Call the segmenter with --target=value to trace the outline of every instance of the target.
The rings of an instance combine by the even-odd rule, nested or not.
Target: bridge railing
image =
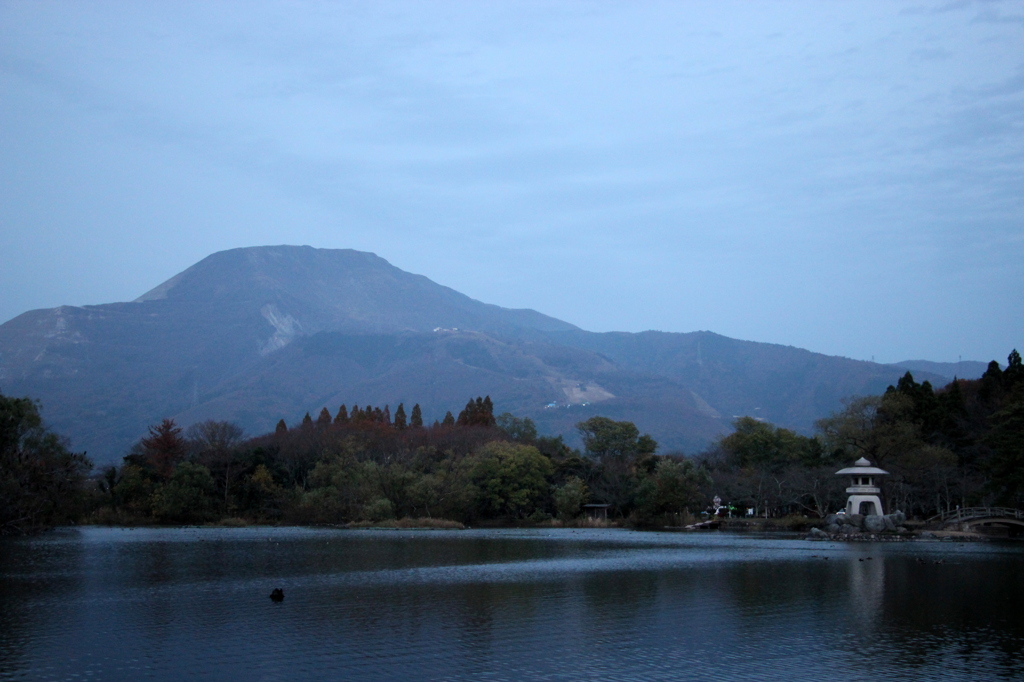
[[[998,507],[968,507],[947,511],[930,518],[927,522],[935,522],[939,521],[946,523],[957,521],[967,521],[980,518],[1011,518],[1019,520],[1024,520],[1024,511],[1012,508]]]

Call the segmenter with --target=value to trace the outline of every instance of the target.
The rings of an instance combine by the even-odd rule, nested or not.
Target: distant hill
[[[988,363],[977,361],[965,361],[954,363],[944,363],[921,360],[907,360],[893,365],[910,371],[915,374],[924,373],[941,376],[946,383],[951,382],[954,378],[967,379],[979,379],[987,369]]]
[[[471,396],[490,394],[498,409],[534,418],[542,431],[574,437],[573,424],[595,414],[632,420],[662,443],[662,450],[695,450],[729,429],[734,416],[750,414],[805,431],[849,395],[878,393],[904,373],[905,368],[826,356],[795,348],[730,339],[711,333],[592,333],[531,310],[512,310],[479,302],[421,276],[404,272],[371,253],[276,245],[215,253],[132,302],[30,311],[0,326],[0,391],[40,398],[48,422],[101,463],[115,460],[157,420],[171,416],[183,425],[209,418],[235,420],[252,434],[268,431],[282,417],[291,423],[326,406],[334,413],[340,404],[421,404],[428,421],[459,410]],[[945,375],[914,371],[915,377],[943,384]]]

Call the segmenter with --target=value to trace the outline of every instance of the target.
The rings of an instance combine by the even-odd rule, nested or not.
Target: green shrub
[[[578,516],[589,495],[586,485],[579,477],[571,476],[563,485],[556,489],[554,496],[556,510],[560,519],[564,521],[568,521]]]
[[[376,522],[394,518],[394,510],[391,502],[385,498],[378,498],[363,507],[361,514],[364,520]]]
[[[169,481],[156,489],[152,496],[152,513],[157,520],[164,523],[191,523],[209,520],[214,517],[214,496],[215,483],[208,469],[204,466],[184,461],[176,467]]]

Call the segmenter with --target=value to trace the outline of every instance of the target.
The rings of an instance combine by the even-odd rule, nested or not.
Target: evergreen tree
[[[987,467],[991,476],[989,486],[997,495],[997,500],[1002,504],[1017,507],[1024,504],[1024,400],[1016,400],[991,416],[992,428],[985,439],[993,451]]]
[[[383,423],[388,426],[390,426],[392,422],[391,421],[391,413],[390,415],[389,405],[386,405],[383,411]]]
[[[423,422],[421,408],[417,402],[412,409],[410,420],[410,426],[415,427],[423,427]]]
[[[479,397],[469,400],[466,406],[460,413],[456,423],[461,426],[495,426],[496,422],[493,413],[493,404],[488,395],[487,399]]]
[[[407,424],[407,420],[404,408],[404,404],[400,403],[396,410],[394,417],[394,424],[395,428],[401,430],[406,428]]]
[[[455,419],[450,411],[447,411],[442,423],[443,426],[449,426],[447,427],[455,426]]]
[[[1013,349],[1008,357],[1008,364],[1006,369],[1003,374],[1008,389],[1012,391],[1012,387],[1024,380],[1024,364],[1020,355],[1016,349]]]
[[[352,424],[356,424],[363,420],[363,415],[358,405],[359,404],[354,404],[350,414],[350,421]]]
[[[384,415],[382,410],[378,407],[374,407],[372,415],[372,422],[379,424],[384,424]]]
[[[312,426],[312,419],[308,411],[304,416],[302,420],[302,427],[308,427]]]
[[[332,419],[330,414],[326,407],[324,407],[319,414],[317,420],[317,427],[325,427],[331,424]]]
[[[287,433],[288,429],[284,419],[280,419],[276,426],[275,433],[278,434],[282,434]]]
[[[998,363],[993,359],[988,366],[980,381],[979,396],[984,403],[990,404],[1002,394],[1003,373]]]
[[[345,405],[342,403],[334,420],[334,424],[349,424],[349,417],[348,412]]]
[[[472,397],[467,403],[465,408],[460,412],[456,423],[460,426],[468,426],[473,418],[475,413],[475,406]]]

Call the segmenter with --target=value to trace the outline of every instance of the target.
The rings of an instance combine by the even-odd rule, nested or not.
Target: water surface
[[[81,529],[64,529],[37,538],[0,540],[0,680],[43,679],[155,680],[552,679],[562,680],[857,679],[1024,679],[1024,545],[930,542],[850,544],[719,534],[640,533],[620,530],[358,531],[287,528],[201,529]],[[275,586],[284,589],[286,599],[277,605],[267,597]]]

